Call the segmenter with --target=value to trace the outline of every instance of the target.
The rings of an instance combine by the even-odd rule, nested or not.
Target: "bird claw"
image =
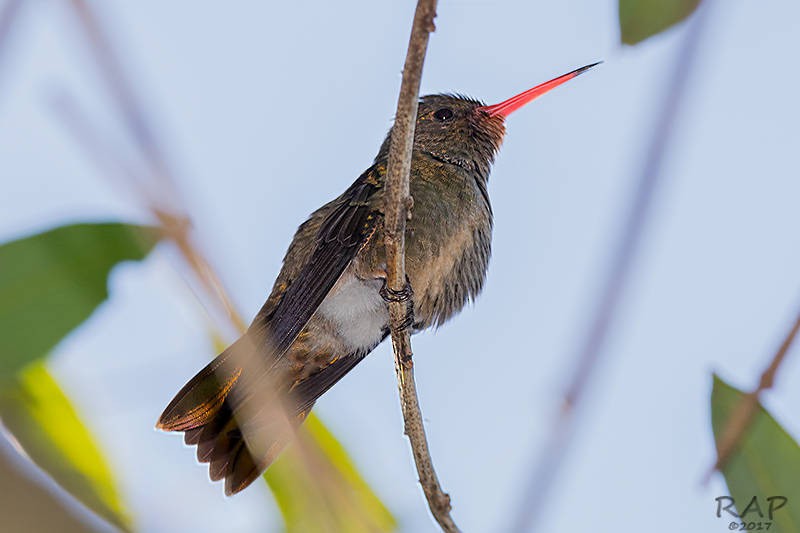
[[[405,302],[410,300],[413,296],[413,291],[408,277],[406,275],[406,281],[405,285],[401,290],[397,291],[394,290],[389,287],[385,278],[384,278],[382,287],[379,292],[385,302]]]
[[[398,328],[399,331],[404,331],[408,329],[413,328],[415,319],[413,305],[409,304],[406,308],[406,312],[404,317]]]
[[[397,329],[403,331],[413,327],[414,323],[414,310],[412,298],[414,293],[407,275],[406,282],[402,290],[396,291],[389,288],[385,278],[382,287],[379,292],[384,301],[388,303],[393,302],[406,302],[406,310],[404,318]]]

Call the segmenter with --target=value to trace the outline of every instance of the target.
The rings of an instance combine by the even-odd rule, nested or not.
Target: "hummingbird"
[[[408,316],[405,325],[414,333],[444,324],[479,294],[485,281],[491,250],[493,216],[487,186],[491,167],[505,135],[505,120],[510,114],[545,93],[600,63],[595,63],[576,69],[492,106],[459,94],[433,94],[419,98],[409,182],[414,214],[406,224],[405,245],[406,290],[398,292],[387,289],[383,238],[384,189],[391,135],[390,129],[372,164],[342,194],[313,212],[298,228],[284,258],[282,267],[268,298],[245,333],[189,381],[166,407],[156,426],[162,430],[184,432],[185,444],[197,446],[198,461],[208,463],[211,480],[225,479],[225,493],[230,496],[244,489],[263,473],[291,439],[284,431],[266,432],[271,442],[259,443],[257,451],[246,444],[242,428],[253,411],[244,408],[259,397],[253,392],[259,387],[271,387],[290,400],[287,415],[292,424],[300,425],[318,399],[389,335],[388,300],[407,300]],[[251,368],[238,364],[233,352],[244,347],[261,363],[266,375],[241,375]]]

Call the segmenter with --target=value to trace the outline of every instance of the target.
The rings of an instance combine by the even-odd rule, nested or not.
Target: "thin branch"
[[[402,291],[406,285],[405,262],[405,225],[413,202],[409,194],[409,180],[419,91],[424,61],[430,33],[435,30],[436,0],[419,0],[415,12],[403,74],[390,147],[386,184],[384,236],[387,264],[387,286],[394,291]],[[409,438],[420,482],[433,515],[443,530],[449,532],[459,531],[450,514],[450,497],[442,490],[435,472],[429,450],[413,374],[413,356],[408,328],[401,327],[407,312],[407,302],[389,302],[390,325],[394,357],[406,434]]]
[[[695,67],[701,40],[704,34],[711,2],[706,0],[699,6],[687,29],[682,45],[678,50],[674,68],[664,94],[664,98],[643,166],[637,180],[629,208],[621,226],[619,240],[607,270],[601,293],[590,316],[589,326],[570,360],[574,361],[574,370],[544,447],[531,473],[516,515],[513,531],[529,531],[542,522],[539,518],[543,510],[546,498],[561,466],[575,430],[575,414],[582,406],[586,391],[594,377],[605,350],[608,334],[614,323],[620,303],[624,296],[629,278],[651,218],[655,196],[665,177],[662,172],[664,158],[674,137],[674,129]]]
[[[728,463],[748,430],[758,408],[761,393],[772,388],[778,371],[800,329],[800,313],[768,365],[761,375],[758,386],[751,392],[745,395],[738,403],[730,415],[722,432],[717,447],[717,459],[704,478],[704,483],[708,482],[714,471],[723,469]]]

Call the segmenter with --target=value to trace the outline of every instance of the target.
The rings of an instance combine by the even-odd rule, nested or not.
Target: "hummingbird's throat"
[[[469,171],[474,171],[475,167],[474,162],[449,155],[444,153],[440,153],[428,150],[423,151],[423,153],[440,162],[457,166]]]

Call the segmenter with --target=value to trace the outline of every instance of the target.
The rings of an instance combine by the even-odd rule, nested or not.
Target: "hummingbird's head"
[[[484,106],[482,102],[465,96],[448,94],[426,95],[420,99],[415,129],[414,150],[427,154],[440,161],[458,166],[470,171],[476,171],[483,176],[488,177],[488,171],[501,144],[505,133],[505,117],[498,115],[491,115],[483,110]]]
[[[489,170],[505,134],[505,119],[512,113],[543,94],[599,64],[594,63],[575,70],[525,91],[497,104],[487,106],[478,100],[455,94],[439,94],[423,96],[419,101],[414,140],[414,150],[427,154],[440,161],[458,166],[472,172],[477,172],[484,180],[488,179]],[[379,152],[379,157],[388,155],[391,130]]]

